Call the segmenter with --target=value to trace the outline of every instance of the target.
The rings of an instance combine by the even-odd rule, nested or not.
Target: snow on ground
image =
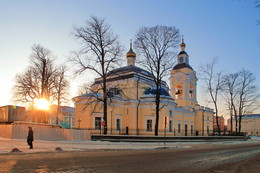
[[[164,149],[169,148],[173,149],[186,148],[195,147],[201,145],[230,145],[234,144],[255,143],[260,143],[260,137],[253,137],[249,140],[245,141],[232,141],[210,142],[173,142],[164,144],[164,142],[116,142],[94,141],[49,141],[37,140],[33,142],[34,149],[29,149],[26,139],[9,139],[0,137],[0,153],[6,153],[10,152],[13,148],[17,148],[21,151],[26,153],[43,152],[54,152],[55,148],[60,147],[64,151],[85,151],[108,150],[144,150]]]
[[[260,136],[251,136],[251,138],[250,136],[251,140],[260,141]]]

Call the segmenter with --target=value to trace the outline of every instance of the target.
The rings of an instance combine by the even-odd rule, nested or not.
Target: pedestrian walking
[[[33,140],[34,140],[33,136],[33,132],[32,127],[28,127],[29,131],[28,130],[27,142],[30,147],[29,149],[33,149]]]

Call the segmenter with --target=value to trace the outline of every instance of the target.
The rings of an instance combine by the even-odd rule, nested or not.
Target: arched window
[[[182,85],[177,85],[175,89],[175,99],[182,99],[183,97],[183,89]]]
[[[193,87],[194,86],[190,85],[189,94],[189,98],[193,99],[194,94],[193,91]]]

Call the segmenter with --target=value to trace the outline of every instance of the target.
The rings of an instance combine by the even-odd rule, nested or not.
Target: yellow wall
[[[108,109],[107,122],[107,128],[108,134],[126,134],[126,129],[128,126],[128,135],[154,135],[155,123],[156,119],[155,114],[155,104],[151,101],[141,102],[137,114],[137,109],[138,101],[135,100],[131,102],[123,101],[115,101],[109,105]],[[196,131],[199,131],[198,135],[202,135],[201,128],[201,114],[196,114],[193,112],[182,109],[175,106],[173,101],[169,102],[167,106],[165,104],[163,100],[161,106],[165,107],[160,111],[159,126],[159,135],[164,135],[165,125],[165,117],[167,117],[166,136],[173,136],[196,135]],[[76,121],[80,118],[81,121],[80,126],[81,129],[94,129],[94,124],[95,117],[103,117],[102,110],[102,104],[99,104],[94,112],[92,106],[87,107],[84,111],[81,111],[86,105],[77,103],[75,111],[75,128],[79,128],[79,123]],[[209,116],[210,120],[209,121],[205,118],[204,127],[205,135],[207,135],[206,131],[207,127],[205,126],[209,125],[211,132],[213,128],[213,124],[211,114],[205,112],[205,117]],[[146,130],[146,126],[147,120],[152,120],[152,132]],[[116,119],[121,119],[121,126],[120,131],[116,131]],[[98,130],[94,130],[91,132],[96,134],[103,133],[103,128],[102,131]],[[169,120],[173,121],[172,122],[172,130],[170,133],[169,124]],[[180,133],[178,130],[178,123],[181,127]],[[187,125],[187,133],[185,133],[185,125]],[[170,116],[170,109],[172,112],[172,116]],[[193,130],[191,132],[191,126],[193,126]],[[138,113],[138,119],[136,118]],[[136,128],[138,123],[138,129]]]
[[[156,117],[155,116],[155,105],[154,98],[147,98],[142,97],[145,90],[151,86],[147,80],[142,80],[136,77],[123,80],[108,82],[107,84],[107,88],[121,88],[121,93],[119,97],[114,97],[111,104],[109,99],[107,114],[107,134],[126,134],[128,129],[128,135],[154,135]],[[161,98],[161,107],[159,121],[159,135],[164,135],[165,129],[167,136],[173,136],[196,135],[196,130],[198,135],[202,135],[202,112],[200,107],[195,107],[195,103],[197,106],[196,98],[185,102],[184,99],[182,104],[188,107],[184,108],[179,105],[177,105],[175,100],[167,98]],[[75,106],[75,128],[88,129],[92,129],[92,133],[98,134],[103,133],[103,129],[95,129],[95,117],[102,117],[103,122],[103,109],[102,111],[103,104],[100,102],[94,111],[94,103],[86,108],[86,103],[91,103],[92,100],[79,96],[74,98]],[[204,135],[209,135],[206,133],[208,125],[210,133],[213,129],[213,111],[208,109],[208,110],[204,112],[205,119],[204,120]],[[101,92],[100,85],[96,84],[92,86],[92,90]],[[152,119],[152,126],[151,124],[152,131],[147,131],[147,121]],[[116,130],[116,122],[118,118],[121,123],[120,130]],[[195,72],[189,69],[183,69],[182,72],[189,73]],[[172,131],[170,131],[170,126],[169,121],[172,120]],[[196,91],[196,78],[193,83],[194,87]],[[166,129],[165,127],[165,116],[167,118]],[[170,111],[172,112],[172,116],[170,116]],[[177,129],[180,124],[180,130]],[[77,120],[81,120],[80,124]],[[189,85],[186,82],[185,85]],[[205,118],[209,116],[209,119]]]
[[[246,135],[250,135],[259,136],[260,134],[260,118],[244,118],[243,120],[242,118],[241,125],[241,132],[244,132],[248,134]],[[235,121],[233,121],[233,131],[235,131]]]
[[[181,68],[183,69],[173,70],[171,71],[170,84],[171,89],[170,91],[172,96],[175,100],[179,107],[180,106],[186,106],[195,107],[196,103],[197,105],[196,86],[197,79],[196,76],[196,72],[188,68]],[[177,97],[176,94],[176,90],[179,90],[180,92]],[[192,90],[192,94],[189,93],[190,90]]]

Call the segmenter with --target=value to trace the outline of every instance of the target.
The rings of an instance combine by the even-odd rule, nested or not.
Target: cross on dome
[[[181,50],[181,51],[185,51],[186,44],[184,43],[184,39],[182,34],[182,43],[180,44]]]

